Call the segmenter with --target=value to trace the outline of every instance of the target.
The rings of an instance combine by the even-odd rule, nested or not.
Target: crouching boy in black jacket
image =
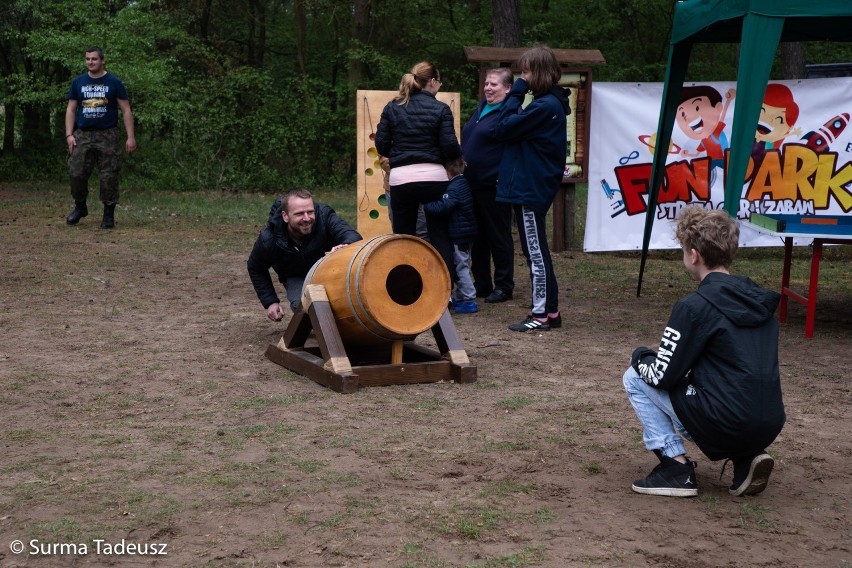
[[[632,489],[638,493],[692,498],[698,494],[693,462],[687,458],[683,438],[690,440],[711,460],[730,459],[733,463],[733,480],[729,490],[732,495],[755,495],[766,488],[775,461],[765,450],[780,432],[785,421],[778,361],[778,325],[773,315],[780,298],[779,294],[761,287],[746,277],[730,275],[729,269],[738,247],[739,230],[736,221],[725,212],[690,206],[682,211],[675,236],[683,248],[683,262],[687,270],[699,283],[698,289],[675,304],[656,353],[645,347],[636,348],[623,380],[628,397],[642,425],[645,447],[656,454],[661,462],[648,476],[633,483]]]

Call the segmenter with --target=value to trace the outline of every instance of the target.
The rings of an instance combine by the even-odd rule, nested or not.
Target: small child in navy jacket
[[[444,164],[450,181],[445,194],[438,200],[425,203],[424,208],[428,214],[436,216],[449,216],[449,237],[454,246],[454,259],[457,276],[451,300],[452,309],[457,314],[478,312],[475,289],[470,272],[471,262],[471,246],[477,232],[472,195],[469,185],[463,174],[465,163],[461,156]]]

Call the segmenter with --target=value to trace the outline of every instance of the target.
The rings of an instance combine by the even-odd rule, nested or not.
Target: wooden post
[[[575,245],[576,239],[576,183],[570,183],[564,186],[565,213],[564,222],[564,234],[565,250],[569,250]]]
[[[404,341],[400,340],[392,341],[391,348],[391,364],[401,364],[403,360],[403,351]]]
[[[555,197],[553,205],[552,242],[551,248],[553,252],[562,252],[569,249],[573,246],[575,241],[576,213],[576,184],[572,183],[564,183],[559,189]]]
[[[557,253],[565,250],[565,219],[566,215],[565,208],[565,186],[561,185],[557,192],[553,202],[552,242],[551,247],[551,251]]]

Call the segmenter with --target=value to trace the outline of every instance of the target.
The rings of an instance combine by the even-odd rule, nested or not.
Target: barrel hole
[[[386,284],[386,289],[391,299],[397,304],[407,306],[413,304],[421,297],[423,290],[423,281],[418,271],[409,265],[402,264],[397,266],[390,270],[387,277]]]

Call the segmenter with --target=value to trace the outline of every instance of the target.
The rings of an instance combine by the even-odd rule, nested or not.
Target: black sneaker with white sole
[[[732,483],[729,489],[729,493],[734,496],[749,495],[756,495],[760,493],[767,487],[769,478],[774,466],[774,459],[768,454],[763,452],[750,459],[738,459],[732,460],[734,464],[734,475]]]
[[[547,318],[550,329],[556,329],[562,327],[562,322],[561,313],[559,310],[554,317],[548,314]],[[532,313],[527,314],[527,318],[533,318]]]
[[[694,471],[695,463],[690,461],[684,464],[665,456],[660,456],[661,463],[654,468],[650,474],[643,479],[635,481],[631,487],[634,492],[650,495],[678,497],[693,497],[698,495],[697,482]]]
[[[532,316],[528,316],[524,321],[516,324],[509,325],[507,329],[518,332],[539,331],[549,331],[551,328],[547,318],[541,320]]]

